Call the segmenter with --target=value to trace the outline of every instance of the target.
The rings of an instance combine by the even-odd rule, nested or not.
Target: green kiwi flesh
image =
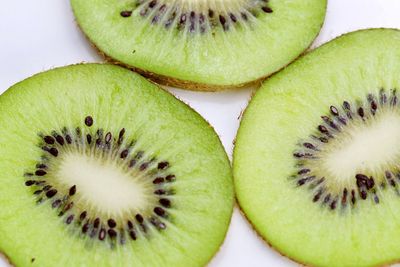
[[[133,68],[160,83],[181,86],[188,89],[199,90],[217,90],[243,86],[261,79],[282,68],[300,55],[312,42],[322,26],[326,9],[326,0],[225,0],[217,2],[211,1],[181,0],[177,1],[159,0],[123,0],[119,1],[101,0],[70,0],[79,26],[95,46],[107,57],[124,65]]]
[[[400,106],[398,101],[400,85],[400,31],[391,29],[370,29],[347,34],[334,40],[299,59],[281,72],[267,80],[253,98],[244,114],[237,137],[233,164],[235,189],[239,203],[246,216],[261,236],[282,254],[304,264],[314,266],[374,266],[386,264],[400,260],[400,146]]]
[[[0,98],[0,169],[0,250],[16,266],[203,266],[209,261],[219,248],[224,239],[230,220],[234,201],[230,165],[225,152],[216,134],[204,119],[185,104],[140,76],[120,67],[110,65],[89,64],[70,66],[56,69],[33,76],[8,89]]]

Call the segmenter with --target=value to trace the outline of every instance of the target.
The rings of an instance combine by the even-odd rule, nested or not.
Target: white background
[[[68,0],[15,0],[9,1],[3,0],[0,7],[0,87],[1,93],[15,83],[36,73],[56,67],[81,62],[99,62],[103,60],[88,43],[76,26]],[[354,30],[372,27],[383,27],[400,28],[400,0],[329,0],[325,24],[313,47],[317,46],[339,35]],[[266,245],[256,234],[240,213],[235,209],[230,228],[225,242],[220,251],[210,264],[211,267],[256,266],[297,266],[295,263],[281,256]],[[239,122],[238,118],[241,112],[246,106],[251,94],[254,89],[246,89],[216,93],[202,93],[171,89],[174,94],[190,105],[205,117],[214,127],[222,140],[228,154],[231,158],[233,143]],[[0,267],[8,266],[5,262],[0,259]]]

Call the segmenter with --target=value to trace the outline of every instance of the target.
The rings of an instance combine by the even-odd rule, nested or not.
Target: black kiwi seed
[[[37,165],[36,163],[36,168],[41,169],[45,169],[48,167],[46,165],[42,163],[38,163]]]
[[[72,202],[68,203],[64,208],[63,211],[65,212],[72,208],[74,204],[74,202]]]
[[[136,164],[136,160],[134,159],[132,159],[129,163],[129,167],[131,168]]]
[[[359,115],[359,116],[363,118],[364,116],[364,111],[362,107],[359,107],[357,111]]]
[[[132,229],[133,228],[133,224],[129,219],[127,223],[129,229]]]
[[[109,132],[108,132],[105,137],[105,141],[106,143],[110,143],[112,136],[113,135]]]
[[[223,15],[219,15],[219,20],[224,30],[225,31],[229,30],[229,26],[226,22],[226,20],[224,16]]]
[[[158,195],[162,195],[166,194],[166,191],[162,189],[159,189],[155,191],[154,190],[154,194]]]
[[[36,172],[35,170],[35,175],[38,176],[43,176],[47,174],[47,172],[43,170],[37,170]]]
[[[81,137],[81,130],[78,126],[75,131],[76,131],[76,135],[79,137]]]
[[[329,133],[329,132],[325,126],[321,125],[320,126],[319,124],[318,129],[321,133]]]
[[[143,223],[144,219],[142,216],[143,215],[137,214],[135,217],[135,218],[139,223]]]
[[[116,227],[116,223],[113,219],[109,219],[107,222],[109,227],[112,228]]]
[[[337,116],[339,115],[338,109],[334,106],[330,106],[330,110],[332,114],[332,115]]]
[[[76,193],[76,185],[73,185],[69,190],[69,195],[72,196]]]
[[[52,204],[52,208],[57,208],[55,207],[61,206],[59,205],[63,202],[59,199],[55,200]]]
[[[71,144],[72,143],[72,139],[70,135],[67,134],[65,137],[68,144]]]
[[[236,17],[233,13],[229,13],[229,16],[232,21],[232,22],[236,23],[237,22],[237,18]]]
[[[309,143],[307,143],[307,142],[302,145],[305,147],[311,149],[315,149],[315,146],[313,144]]]
[[[329,194],[327,195],[326,195],[323,201],[325,203],[329,202],[329,201],[331,197],[331,195]]]
[[[351,201],[353,205],[356,203],[355,192],[353,189],[351,192]]]
[[[129,237],[130,236],[132,240],[136,240],[137,239],[136,235],[134,231],[130,231],[129,233]]]
[[[65,142],[63,137],[60,135],[56,135],[55,137],[57,142],[61,145],[64,145]]]
[[[71,215],[67,218],[66,223],[69,224],[73,221],[74,217],[74,215]]]
[[[52,189],[46,192],[46,196],[49,198],[51,198],[57,194],[57,190],[56,189]]]
[[[153,184],[160,184],[164,182],[164,178],[160,177],[157,177],[157,178],[153,180]]]
[[[98,228],[98,227],[100,223],[100,219],[98,218],[95,219],[93,224],[94,228]]]
[[[155,5],[156,7],[157,1],[158,0],[152,0],[149,4],[148,6],[151,8],[153,8]]]
[[[162,198],[164,199],[160,199],[159,202],[160,204],[167,208],[169,208],[171,204],[170,200],[168,199]]]
[[[51,185],[47,185],[43,187],[43,191],[48,191],[51,187]]]
[[[317,202],[320,198],[322,194],[322,190],[319,190],[315,196],[314,195],[313,202]]]
[[[147,169],[149,164],[149,163],[146,162],[146,163],[141,164],[139,168],[140,171],[143,171]]]
[[[101,240],[101,241],[105,239],[106,234],[106,230],[103,228],[101,228],[101,229],[98,236],[99,240]]]
[[[35,181],[31,180],[29,180],[25,182],[26,187],[27,186],[31,186],[35,184]]]
[[[161,222],[157,219],[153,217],[150,220],[151,224],[152,224],[157,228],[161,230],[165,229],[166,227],[166,225],[165,224]]]
[[[345,205],[347,201],[347,196],[348,192],[346,187],[343,191],[342,200],[342,205]]]
[[[117,235],[116,231],[112,229],[110,229],[107,231],[109,236],[111,237],[109,238],[115,238]]]
[[[333,211],[336,207],[337,200],[335,198],[335,200],[331,202],[330,207]]]
[[[122,151],[120,155],[120,157],[121,159],[125,159],[128,155],[129,151],[126,149]]]
[[[300,169],[302,170],[298,171],[299,176],[300,175],[305,174],[310,172],[310,169]]]
[[[90,144],[91,144],[92,138],[90,134],[87,134],[86,137],[87,143]]]
[[[132,13],[132,11],[121,11],[120,14],[121,16],[127,18],[125,17],[130,17]]]
[[[272,13],[272,9],[270,7],[264,6],[261,8],[263,12],[264,11],[266,13]]]
[[[86,126],[90,127],[91,126],[93,125],[93,118],[91,116],[87,116],[84,121]]]
[[[54,144],[55,143],[55,139],[51,136],[46,136],[45,135],[44,140],[47,144]]]
[[[86,218],[87,212],[85,211],[83,211],[80,215],[79,219],[82,221],[83,220]]]
[[[32,194],[38,195],[44,191],[42,190],[37,190]]]
[[[189,30],[190,32],[194,32],[195,30],[195,12],[191,11],[190,14],[189,19],[190,23],[189,26]]]
[[[122,143],[124,134],[125,134],[125,128],[122,128],[119,133],[118,142],[119,145]]]
[[[89,227],[89,223],[88,222],[84,224],[82,228],[82,233],[86,233],[88,231]]]
[[[163,170],[169,167],[169,163],[167,162],[159,162],[157,167],[159,168],[157,169]]]
[[[58,155],[58,151],[57,149],[53,147],[51,148],[45,146],[41,148],[43,149],[43,150],[49,153],[55,157],[59,156]]]
[[[155,213],[160,216],[165,216],[165,210],[163,208],[159,207],[155,207],[154,210]]]

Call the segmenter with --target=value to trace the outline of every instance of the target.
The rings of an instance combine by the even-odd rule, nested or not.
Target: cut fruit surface
[[[298,60],[281,72],[267,80],[253,98],[244,114],[237,137],[233,160],[234,182],[239,203],[246,216],[261,236],[282,254],[304,264],[315,266],[376,266],[400,260],[400,178],[400,106],[399,102],[400,78],[400,32],[392,29],[370,29],[347,34],[326,44]]]
[[[90,64],[65,67],[38,74],[10,88],[0,98],[0,123],[8,126],[0,128],[0,207],[0,250],[16,266],[200,266],[206,264],[216,252],[223,241],[230,221],[234,200],[229,160],[216,134],[204,119],[186,105],[140,76],[120,67],[108,65]]]
[[[326,0],[249,0],[198,1],[180,0],[176,1],[160,0],[71,0],[72,7],[80,27],[94,45],[107,56],[123,64],[134,68],[161,83],[199,90],[214,90],[240,86],[260,79],[280,69],[296,58],[310,45],[322,26],[326,9]]]

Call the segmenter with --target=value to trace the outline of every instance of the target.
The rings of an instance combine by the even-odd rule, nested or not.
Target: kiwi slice
[[[72,66],[56,69],[37,75],[13,86],[0,97],[0,167],[1,171],[0,178],[0,250],[17,266],[200,266],[207,263],[223,242],[230,220],[233,207],[233,186],[229,161],[216,133],[198,114],[184,104],[138,75],[118,66],[90,64]]]
[[[319,31],[324,19],[326,8],[326,0],[237,0],[205,1],[179,0],[175,1],[157,0],[71,0],[72,7],[80,27],[90,40],[101,52],[114,61],[132,68],[160,83],[197,90],[215,90],[243,86],[256,81],[278,70],[293,60],[309,46]]]
[[[400,94],[400,32],[392,29],[369,29],[348,34],[334,40],[300,59],[278,74],[269,79],[255,95],[245,113],[237,136],[233,167],[235,186],[239,203],[248,219],[263,238],[284,255],[304,264],[316,266],[376,266],[400,260]]]

